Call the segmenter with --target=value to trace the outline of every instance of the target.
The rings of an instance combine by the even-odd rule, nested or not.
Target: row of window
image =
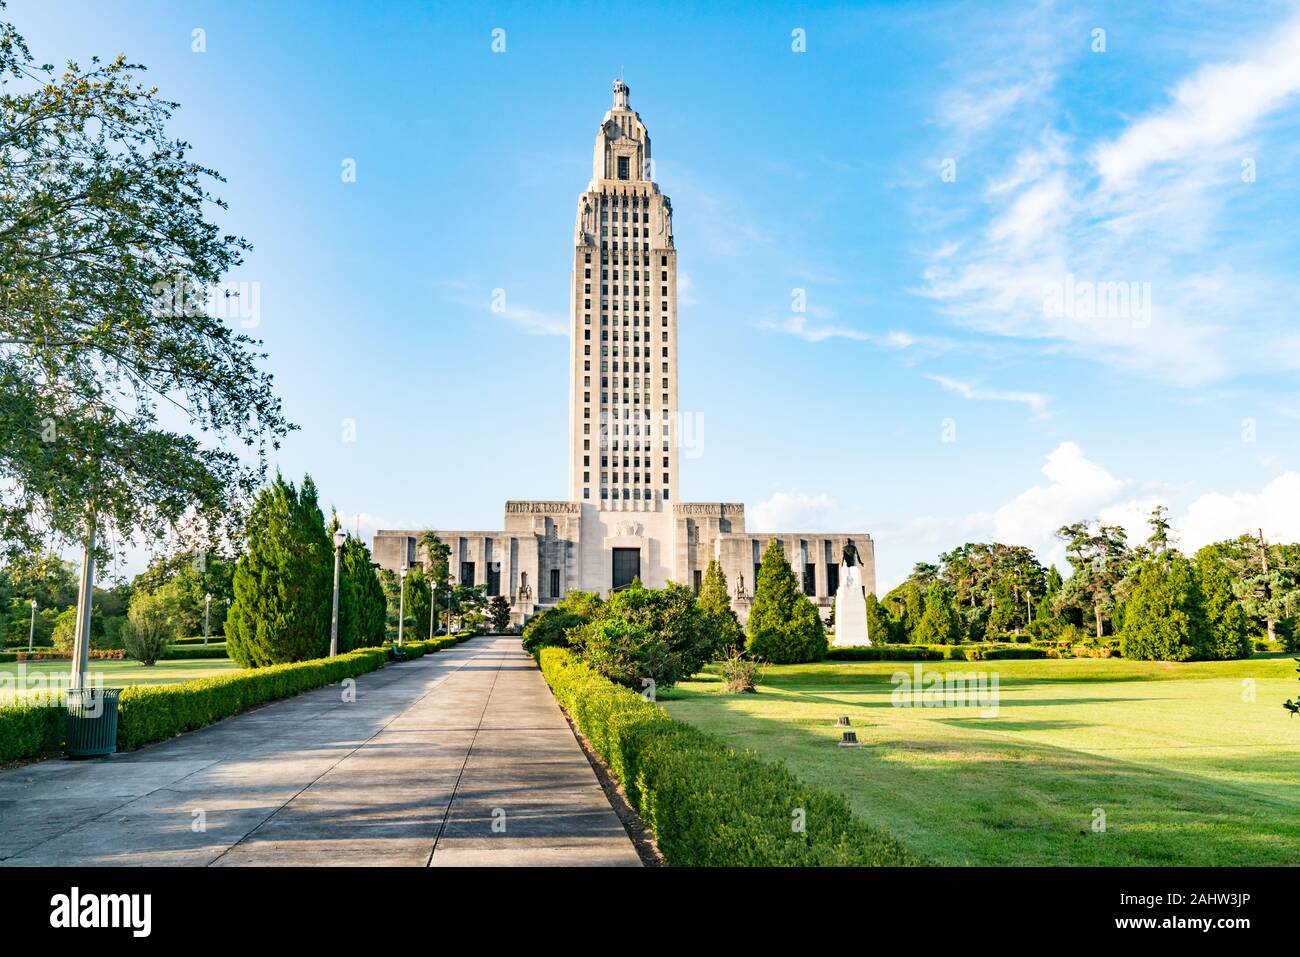
[[[641,456],[637,455],[632,456],[631,467],[640,469],[642,465]],[[601,455],[601,468],[608,468],[610,456],[606,455]],[[629,468],[629,455],[622,455],[622,468]],[[669,468],[669,457],[665,454],[662,458],[662,468]],[[645,458],[645,463],[646,467],[651,467],[651,458],[648,454]],[[584,466],[588,466],[590,457],[584,455],[583,462]],[[619,467],[618,456],[613,456],[615,468]]]
[[[629,372],[640,373],[642,364],[639,360],[630,363],[624,362],[623,373]],[[609,371],[610,363],[602,361],[601,366],[602,373]],[[591,375],[584,375],[584,386],[591,386]],[[620,371],[618,361],[613,361],[612,370],[615,374]],[[661,362],[661,372],[668,373],[668,362]],[[602,387],[607,386],[607,377],[602,374]],[[650,372],[651,363],[647,360],[645,371]]]
[[[642,496],[642,488],[622,488],[620,497],[620,489],[601,488],[599,497],[603,500],[643,500],[650,501],[655,499],[655,490],[647,488]],[[665,488],[659,491],[663,501],[669,501],[669,489]],[[584,488],[583,494],[584,499],[590,499],[590,488]]]
[[[650,297],[650,287],[633,284],[630,288],[627,284],[622,286],[621,296],[626,297],[633,296]],[[601,296],[609,296],[609,284],[601,283]],[[591,291],[591,283],[584,283],[584,293],[589,295]],[[665,297],[669,294],[666,286],[661,286],[661,296]],[[619,285],[614,286],[614,296],[619,295]]]
[[[631,264],[625,257],[622,261],[622,265],[649,265],[649,244],[643,244],[643,249],[637,251],[636,244],[632,244],[631,251],[633,255]],[[622,251],[625,255],[629,252],[628,244],[623,244],[621,251],[615,243],[611,250],[606,242],[601,243],[601,265],[609,265],[611,251],[615,256],[613,264],[620,264],[616,254]],[[660,254],[660,268],[668,266],[668,255]],[[592,252],[585,252],[584,263],[588,265],[592,264]],[[644,260],[640,257],[644,254]]]
[[[642,484],[642,480],[647,485],[651,484],[651,473],[629,472],[609,472],[601,471],[600,476],[601,484],[610,484],[611,480],[608,476],[612,474],[612,484],[618,484],[620,473],[622,477],[622,484]],[[590,484],[590,472],[584,472],[583,484]],[[669,485],[669,473],[663,473],[663,485]],[[628,477],[630,473],[632,477],[630,483]],[[644,473],[644,480],[641,479]]]
[[[634,269],[631,279],[639,284],[641,278],[640,269]],[[601,280],[606,282],[610,277],[610,269],[601,269]],[[660,279],[661,283],[667,283],[668,279],[667,269],[661,270]],[[584,278],[589,281],[592,277],[590,268],[586,268]],[[616,282],[620,277],[618,269],[614,269],[612,277]],[[651,276],[650,271],[647,267],[645,280],[650,282]],[[662,294],[667,296],[667,286],[662,286]],[[590,283],[586,283],[586,291],[590,293]],[[627,270],[624,270],[624,279],[630,278],[625,275]]]

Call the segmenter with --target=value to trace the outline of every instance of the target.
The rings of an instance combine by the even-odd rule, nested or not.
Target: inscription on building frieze
[[[744,513],[744,503],[678,503],[674,505],[674,514],[683,515],[715,516],[724,515],[739,515]]]
[[[550,513],[573,514],[580,514],[581,508],[579,503],[567,501],[507,501],[505,510],[507,514],[546,514]]]

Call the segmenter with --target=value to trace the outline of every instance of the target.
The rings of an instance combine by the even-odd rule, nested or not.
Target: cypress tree
[[[1133,587],[1125,604],[1120,638],[1122,656],[1129,659],[1179,661],[1207,657],[1210,652],[1210,639],[1195,565],[1181,554],[1172,550],[1144,558],[1136,572]]]
[[[747,650],[750,655],[777,664],[816,661],[824,657],[827,650],[826,632],[815,607],[798,587],[792,570],[776,540],[772,538],[763,553],[756,585],[755,595],[748,622],[749,634]]]
[[[924,612],[925,605],[923,592],[918,582],[914,579],[907,581],[904,590],[904,611],[901,617],[901,631],[906,641],[910,642],[914,641],[913,634],[919,628]]]
[[[879,603],[874,593],[867,593],[866,601],[867,638],[873,644],[879,644],[892,641],[894,637],[886,610]]]
[[[946,588],[940,582],[936,581],[931,583],[926,592],[924,609],[919,624],[912,633],[911,642],[919,644],[945,644],[961,642],[961,624]]]
[[[711,559],[703,577],[697,603],[717,632],[719,638],[717,647],[721,649],[732,647],[740,649],[744,647],[745,636],[730,602],[725,575],[716,559]]]
[[[383,643],[386,633],[386,598],[367,546],[358,539],[348,536],[342,549],[340,575],[339,648],[340,652],[362,647],[376,646]]]
[[[305,478],[300,492],[278,474],[274,482],[259,492],[248,520],[246,552],[240,557],[233,579],[234,598],[225,625],[228,655],[243,667],[255,667],[319,657],[328,653],[331,608],[333,550],[318,503],[315,485],[309,476]]]
[[[1208,545],[1199,550],[1195,555],[1196,569],[1199,576],[1207,627],[1209,632],[1209,655],[1218,659],[1237,659],[1249,657],[1251,650],[1251,632],[1249,619],[1232,589],[1232,570],[1219,545]]]

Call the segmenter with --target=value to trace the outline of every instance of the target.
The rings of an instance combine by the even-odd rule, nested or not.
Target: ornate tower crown
[[[613,105],[605,115],[597,135],[593,160],[593,180],[588,189],[597,190],[602,180],[614,180],[635,183],[650,181],[650,140],[647,129],[637,113],[630,108],[629,100],[630,88],[621,78],[613,81]]]

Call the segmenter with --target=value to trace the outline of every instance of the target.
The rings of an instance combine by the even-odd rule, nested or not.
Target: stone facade
[[[509,596],[516,624],[575,589],[607,595],[636,576],[648,587],[661,587],[671,580],[697,587],[710,560],[717,557],[726,575],[737,615],[747,618],[761,552],[775,538],[824,617],[831,612],[842,545],[852,537],[862,557],[865,588],[875,590],[874,547],[868,533],[752,533],[745,530],[744,506],[736,503],[687,503],[678,501],[678,459],[683,440],[677,405],[676,251],[673,243],[671,203],[651,178],[650,137],[641,117],[629,108],[629,89],[621,80],[614,83],[614,103],[597,130],[592,180],[578,201],[571,282],[570,501],[507,501],[502,531],[436,530],[451,549],[451,572],[460,583],[487,584],[489,593]],[[373,554],[378,565],[392,570],[429,560],[419,541],[425,530],[381,530],[375,534]]]

